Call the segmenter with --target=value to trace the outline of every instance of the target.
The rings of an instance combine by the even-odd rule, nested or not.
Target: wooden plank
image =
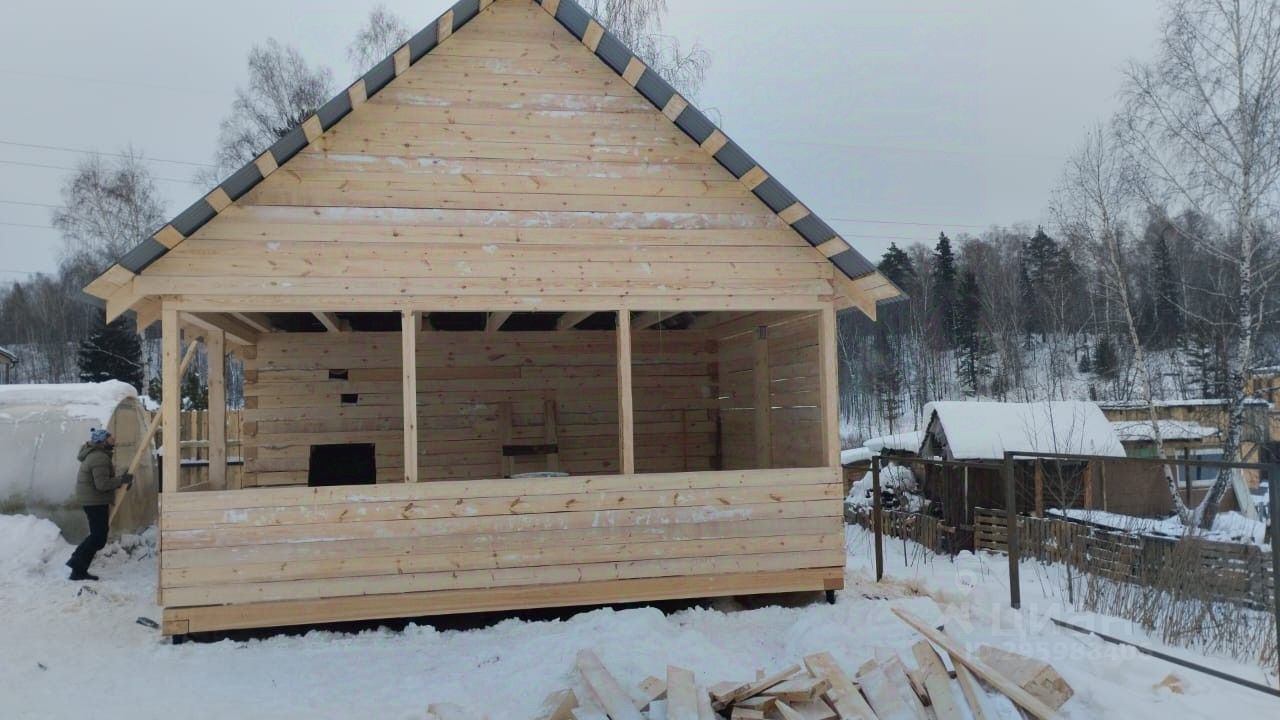
[[[437,21],[437,41],[442,43],[452,35],[454,23],[454,12],[451,8],[441,15]]]
[[[604,29],[596,20],[592,19],[588,21],[588,25],[583,35],[582,40],[583,44],[594,53],[604,35]]]
[[[786,224],[791,225],[808,216],[811,212],[801,203],[797,202],[779,212],[778,215]]]
[[[401,348],[403,411],[403,458],[406,483],[415,483],[419,480],[417,371],[416,364],[416,342],[417,330],[421,324],[421,314],[415,311],[401,311]]]
[[[829,258],[851,249],[848,243],[842,237],[836,236],[814,247],[824,256]]]
[[[986,694],[967,667],[962,663],[958,662],[952,656],[952,663],[956,673],[956,679],[961,689],[974,720],[994,720],[997,716],[992,709]]]
[[[964,720],[965,714],[960,710],[960,706],[955,696],[949,677],[945,674],[927,674],[924,683],[932,708],[937,720]]]
[[[753,344],[754,358],[752,369],[753,391],[755,458],[756,468],[769,468],[773,466],[772,446],[772,420],[771,377],[769,354],[768,326],[758,326]]]
[[[975,675],[990,684],[1031,715],[1042,720],[1052,720],[1059,717],[1055,711],[979,659],[967,653],[955,642],[914,615],[898,608],[891,608],[895,615],[947,652],[955,664],[963,665]]]
[[[698,709],[697,692],[693,671],[669,665],[667,671],[666,691],[667,695],[667,710],[666,717],[670,720],[698,720]]]
[[[595,313],[595,311],[581,311],[577,312],[565,312],[557,321],[556,330],[567,330],[571,329]]]
[[[738,701],[756,696],[794,676],[801,672],[800,666],[794,665],[760,679],[733,692],[725,699],[713,703],[713,707],[718,710],[728,706]]]
[[[545,698],[535,714],[536,720],[570,720],[572,716],[572,710],[578,707],[578,703],[575,693],[570,689],[564,689],[552,693]]]
[[[612,720],[643,720],[645,719],[613,677],[607,671],[593,651],[583,649],[577,653],[576,665],[588,687]]]
[[[635,443],[634,405],[632,382],[632,333],[630,323],[630,310],[620,310],[616,312],[617,324],[615,335],[617,343],[618,411],[618,439],[620,471],[624,475],[634,475],[636,466]]]
[[[510,317],[514,313],[511,311],[501,311],[497,312],[488,313],[486,319],[486,332],[497,332],[501,327]]]
[[[820,402],[822,413],[822,435],[823,461],[827,466],[840,467],[840,453],[838,396],[839,392],[838,367],[836,352],[837,331],[834,307],[828,306],[823,308],[819,316],[820,321],[818,325],[819,338],[820,386]]]
[[[428,705],[427,712],[429,716],[433,716],[439,720],[477,720],[477,717],[460,706],[453,703],[433,703]]]
[[[162,459],[162,492],[168,494],[177,492],[180,467],[180,406],[181,392],[180,388],[179,351],[181,339],[178,311],[164,307],[161,314],[162,332],[162,400],[161,404],[162,426],[162,445],[164,452]]]
[[[876,715],[863,698],[858,688],[848,677],[829,653],[823,652],[804,657],[804,665],[812,675],[828,680],[832,686],[826,697],[840,714],[842,720],[847,720],[851,718],[862,720],[876,720]]]
[[[209,452],[208,481],[210,489],[225,490],[227,485],[227,444],[226,440],[227,408],[225,373],[226,363],[225,336],[221,329],[206,333],[205,343],[208,371],[208,411],[209,427],[208,434]]]
[[[622,75],[624,80],[626,80],[630,85],[634,86],[638,83],[646,69],[644,63],[634,56],[628,63]]]
[[[327,332],[336,333],[341,332],[341,322],[334,313],[330,313],[317,311],[313,311],[313,315],[325,328]]]

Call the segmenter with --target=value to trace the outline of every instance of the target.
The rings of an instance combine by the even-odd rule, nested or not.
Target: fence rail
[[[179,491],[193,491],[207,485],[209,478],[209,441],[210,431],[209,414],[207,410],[186,410],[181,413],[180,436],[180,475],[178,485]],[[242,411],[229,409],[226,413],[227,480],[230,487],[239,487],[242,470]],[[162,436],[157,433],[157,441]]]

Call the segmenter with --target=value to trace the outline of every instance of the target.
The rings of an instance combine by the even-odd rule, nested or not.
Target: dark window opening
[[[358,403],[359,397],[359,393],[341,393],[341,404],[346,405],[353,405]]]
[[[345,369],[332,369],[328,371],[328,378],[331,380],[349,380],[349,371]]]
[[[376,483],[376,471],[375,444],[343,444],[317,445],[311,446],[308,477],[308,487],[321,487],[345,485],[363,485]]]

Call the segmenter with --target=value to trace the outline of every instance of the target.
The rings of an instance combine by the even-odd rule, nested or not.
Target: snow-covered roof
[[[32,384],[0,385],[0,419],[19,421],[34,409],[60,409],[67,417],[94,420],[104,424],[108,422],[116,408],[124,399],[138,396],[134,387],[117,379],[98,383],[60,384]]]
[[[880,452],[884,450],[894,450],[915,453],[919,451],[924,435],[924,431],[910,431],[869,439],[864,442],[864,446],[875,452]]]
[[[848,465],[856,463],[869,462],[876,453],[867,447],[858,447],[844,450],[841,453],[840,461],[842,465]]]
[[[935,417],[941,425],[951,456],[956,459],[974,460],[1001,459],[1006,451],[1080,454],[1125,457],[1125,451],[1111,424],[1096,403],[1081,401],[1064,401],[1029,403],[1009,403],[966,401],[946,401],[926,404],[924,414],[932,425]]]
[[[1200,440],[1218,435],[1219,430],[1213,427],[1202,425],[1194,421],[1185,421],[1161,419],[1157,421],[1162,440]],[[1154,442],[1155,435],[1150,421],[1113,421],[1112,425],[1121,442]]]
[[[17,363],[18,359],[17,355],[3,347],[0,347],[0,359],[6,360],[10,363]]]

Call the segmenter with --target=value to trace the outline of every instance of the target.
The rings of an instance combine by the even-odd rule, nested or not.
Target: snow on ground
[[[544,695],[568,685],[581,690],[572,662],[579,648],[593,648],[625,687],[633,687],[649,674],[663,676],[667,662],[690,667],[703,682],[752,677],[757,668],[777,669],[800,660],[804,654],[827,649],[851,672],[880,646],[894,649],[911,665],[910,645],[920,638],[890,613],[890,606],[901,606],[933,622],[945,621],[948,632],[972,647],[984,641],[1050,660],[1077,691],[1063,711],[1068,718],[1130,717],[1150,714],[1181,718],[1277,717],[1280,700],[1057,628],[1047,620],[1050,615],[1155,645],[1118,620],[1071,614],[1058,605],[1058,570],[1028,563],[1023,569],[1023,611],[1008,610],[1005,557],[962,555],[955,561],[933,558],[898,540],[886,543],[886,582],[872,582],[870,537],[859,528],[848,529],[847,586],[834,604],[746,609],[727,601],[666,615],[655,609],[595,610],[561,621],[506,621],[483,629],[438,631],[426,625],[348,634],[319,631],[260,640],[173,644],[134,622],[138,616],[159,617],[154,602],[155,561],[148,538],[131,537],[108,547],[93,567],[104,579],[91,592],[65,580],[62,562],[71,550],[48,521],[0,514],[0,668],[0,716],[7,718],[192,718],[421,718],[430,702],[455,702],[497,720],[528,719]],[[1260,670],[1214,657],[1209,664],[1254,680],[1263,679]],[[1173,671],[1183,680],[1185,695],[1153,687]],[[1194,652],[1164,649],[1194,659]],[[1016,717],[1006,705],[1002,717]]]
[[[1088,509],[1053,509],[1048,512],[1095,525],[1133,533],[1146,533],[1179,538],[1189,533],[1207,540],[1227,542],[1249,542],[1259,545],[1263,544],[1268,523],[1258,520],[1252,520],[1235,511],[1222,512],[1215,516],[1212,530],[1202,531],[1197,528],[1184,526],[1177,516],[1161,519],[1145,518]]]

